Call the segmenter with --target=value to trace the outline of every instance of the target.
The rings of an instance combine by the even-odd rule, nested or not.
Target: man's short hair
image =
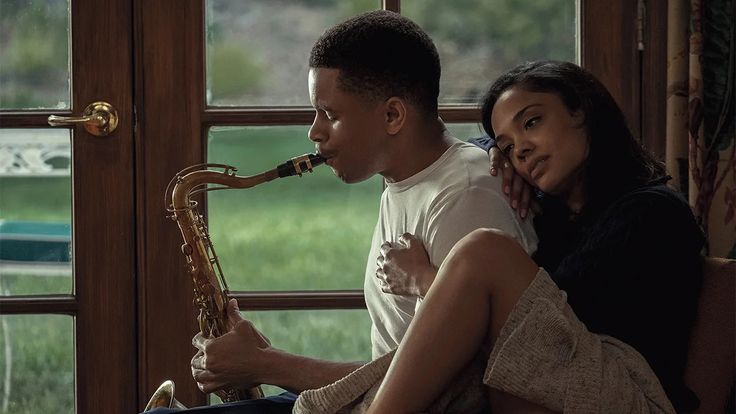
[[[394,12],[380,10],[362,14],[352,18],[329,29],[317,40],[311,51],[309,64],[311,68],[328,68],[340,70],[339,85],[343,90],[374,101],[396,96],[403,98],[431,116],[436,116],[437,112],[440,76],[441,72],[438,52],[429,36],[413,21]]]

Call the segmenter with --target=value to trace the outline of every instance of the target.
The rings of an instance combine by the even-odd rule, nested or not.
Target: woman
[[[540,408],[561,411],[590,404],[589,409],[641,411],[687,411],[697,406],[697,399],[682,382],[690,329],[694,316],[701,279],[703,237],[686,202],[666,185],[665,169],[634,140],[622,113],[604,86],[586,71],[571,63],[546,61],[523,64],[500,77],[489,89],[482,108],[483,127],[518,173],[542,195],[542,213],[534,218],[541,243],[533,261],[514,241],[494,230],[478,230],[459,242],[442,265],[397,353],[369,412],[411,412],[425,410],[480,350],[492,349],[483,382],[490,387],[491,406],[499,412]],[[405,251],[386,250],[376,275],[391,286],[399,275],[434,275],[419,244],[410,238]]]

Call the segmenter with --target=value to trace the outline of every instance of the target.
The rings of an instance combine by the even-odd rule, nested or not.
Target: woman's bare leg
[[[486,341],[494,342],[513,307],[536,275],[538,267],[514,240],[494,230],[477,230],[462,239],[452,250],[439,270],[438,275],[401,344],[385,378],[368,413],[408,413],[426,410],[460,370],[470,362]],[[513,399],[506,400],[500,393],[492,393],[491,399],[494,407],[514,407]]]

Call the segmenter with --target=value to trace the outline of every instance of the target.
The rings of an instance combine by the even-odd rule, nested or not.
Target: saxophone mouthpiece
[[[277,169],[279,177],[284,177],[296,175],[300,176],[305,172],[311,172],[313,168],[322,164],[325,162],[325,158],[318,154],[306,154],[293,158],[277,166]]]

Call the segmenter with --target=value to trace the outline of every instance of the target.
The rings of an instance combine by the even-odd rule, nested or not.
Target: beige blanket
[[[544,270],[540,269],[536,277],[519,300],[505,324],[487,362],[478,357],[462,372],[428,410],[432,413],[461,413],[488,412],[485,386],[496,388],[556,411],[569,413],[675,413],[656,377],[642,356],[628,345],[611,337],[589,333],[567,304],[565,292],[560,291]],[[293,412],[297,414],[310,413],[364,413],[375,395],[393,357],[392,352],[365,365],[337,382],[322,388],[304,391],[297,400]]]

